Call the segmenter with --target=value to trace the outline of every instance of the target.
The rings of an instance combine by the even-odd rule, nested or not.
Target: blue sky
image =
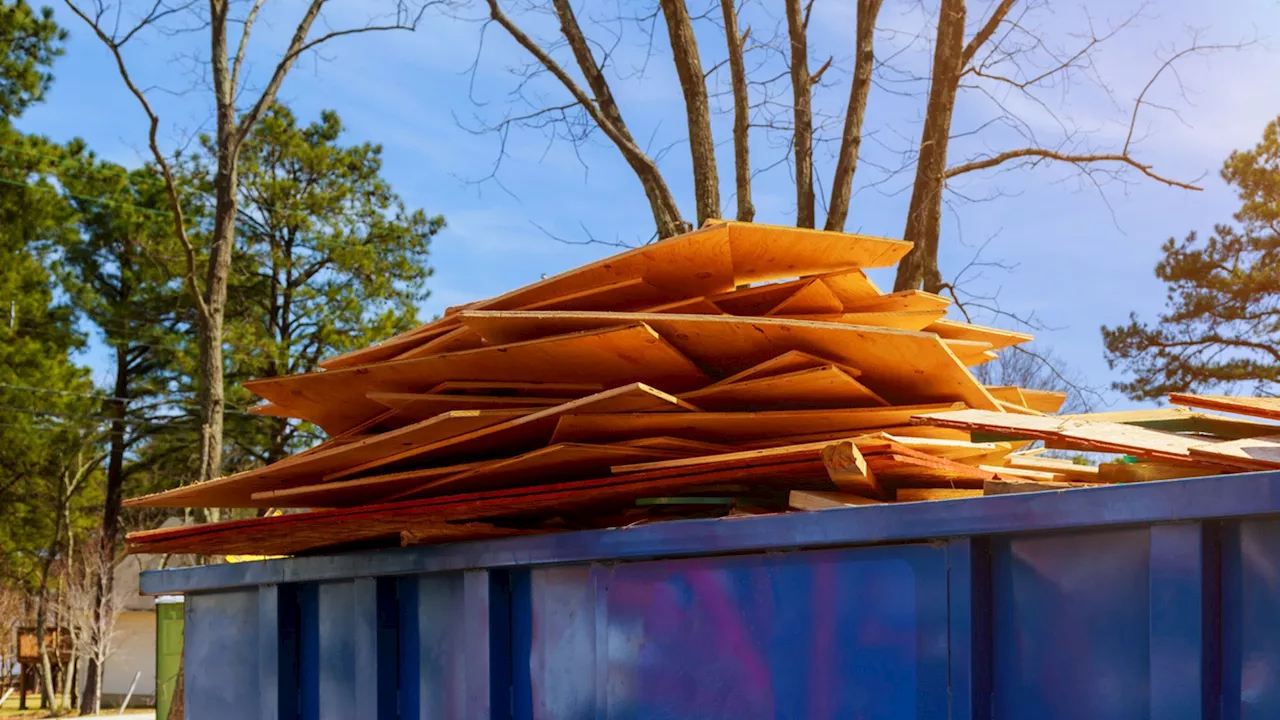
[[[1050,47],[1067,52],[1079,46],[1091,20],[1098,33],[1138,11],[1140,17],[1100,48],[1076,81],[1039,92],[1042,106],[1008,94],[994,96],[1019,114],[1022,129],[1051,144],[1069,127],[1094,148],[1112,148],[1123,140],[1133,100],[1170,50],[1186,46],[1193,31],[1212,44],[1257,39],[1250,47],[1187,59],[1151,89],[1149,100],[1178,109],[1178,115],[1147,108],[1140,115],[1135,154],[1169,177],[1200,180],[1206,190],[1195,194],[1149,182],[1109,183],[1100,190],[1067,168],[1047,167],[969,178],[956,186],[966,197],[1000,196],[988,202],[955,202],[944,218],[942,263],[949,279],[987,242],[984,258],[1018,265],[1013,273],[987,269],[971,288],[998,295],[1003,309],[1034,314],[1054,329],[1036,334],[1093,385],[1114,380],[1103,359],[1098,325],[1122,322],[1132,309],[1149,318],[1160,309],[1165,293],[1151,272],[1163,240],[1229,220],[1236,199],[1216,174],[1229,151],[1256,143],[1266,123],[1280,114],[1280,62],[1268,30],[1280,27],[1280,3],[1250,0],[1222,3],[1169,0],[1143,7],[1128,1],[1029,13],[1026,25],[1041,29]],[[497,181],[477,182],[489,174],[499,150],[498,137],[473,130],[521,111],[512,74],[528,57],[495,26],[485,30],[475,6],[428,12],[417,31],[345,37],[298,64],[279,96],[305,121],[325,108],[339,111],[351,142],[376,141],[384,146],[385,175],[409,205],[444,214],[450,226],[433,245],[434,280],[423,313],[500,292],[616,251],[599,245],[566,245],[547,236],[641,242],[653,227],[640,185],[613,148],[598,133],[579,149],[534,130],[512,130]],[[886,0],[877,50],[895,55],[870,99],[864,148],[847,230],[900,237],[911,179],[900,153],[920,136],[925,84],[896,82],[910,73],[927,75],[933,3]],[[584,26],[595,38],[618,32],[614,89],[633,134],[661,156],[660,164],[687,217],[694,216],[682,101],[660,22],[646,63],[645,24],[615,19],[620,14],[638,15],[642,5],[578,2]],[[83,25],[59,3],[54,10],[72,35],[47,102],[25,115],[23,128],[61,140],[82,137],[102,156],[130,166],[145,160],[145,119],[116,73],[110,57]],[[198,60],[207,50],[204,36],[141,36],[125,55],[161,112],[161,144],[174,149],[211,124],[211,98]],[[835,59],[814,97],[817,111],[837,116],[846,98],[855,23],[852,0],[817,0],[811,25],[810,66]],[[758,176],[754,188],[758,221],[788,224],[794,222],[794,190],[778,137],[753,129],[754,165],[776,165]],[[1004,125],[987,125],[995,115],[993,99],[971,90],[959,98],[952,131],[984,130],[952,144],[952,161],[1025,144]],[[270,2],[251,44],[250,89],[261,86],[301,11],[301,2]],[[730,115],[714,117],[726,217],[734,210]],[[380,1],[335,0],[323,19],[334,28],[363,22]],[[772,37],[782,22],[769,1],[743,16],[758,40]],[[723,37],[705,21],[699,28],[700,50],[707,68],[723,57]],[[564,103],[563,89],[538,77],[523,88],[529,102]],[[821,188],[830,181],[832,147],[821,145],[816,159]],[[555,29],[544,17],[512,14],[536,34]],[[757,51],[761,76],[776,70],[780,55]],[[987,5],[971,1],[971,27]],[[882,286],[892,286],[891,274],[878,273]],[[101,352],[90,352],[88,362],[101,364]],[[784,79],[773,91],[790,94]]]

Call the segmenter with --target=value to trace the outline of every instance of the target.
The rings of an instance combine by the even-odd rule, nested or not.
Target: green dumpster
[[[156,600],[156,720],[165,720],[168,716],[183,650],[184,614],[185,605],[183,596],[160,596]]]

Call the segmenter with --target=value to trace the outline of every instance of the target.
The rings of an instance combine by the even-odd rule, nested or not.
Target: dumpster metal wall
[[[661,523],[629,529],[531,537],[481,543],[163,571],[143,576],[144,592],[186,592],[186,705],[190,718],[746,718],[1280,718],[1280,472],[1139,485],[749,518]]]

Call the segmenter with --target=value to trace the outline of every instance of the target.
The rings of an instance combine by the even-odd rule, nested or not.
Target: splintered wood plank
[[[1029,492],[1061,491],[1103,486],[1096,483],[1087,483],[1052,481],[1039,481],[1030,479],[1002,478],[985,481],[983,492],[983,496],[1011,494]]]
[[[128,535],[128,553],[164,552],[221,555],[243,552],[271,555],[291,555],[322,547],[388,537],[397,542],[401,532],[422,523],[458,522],[513,517],[537,517],[551,514],[596,513],[604,509],[630,507],[638,498],[663,497],[744,482],[760,487],[823,489],[811,479],[796,480],[796,472],[805,472],[807,468],[792,469],[786,464],[755,469],[735,469],[666,477],[644,473],[524,488],[518,488],[357,507],[137,532]],[[830,485],[824,476],[820,482]]]
[[[1007,457],[1005,463],[1009,468],[1045,471],[1063,475],[1073,481],[1089,482],[1099,480],[1099,467],[1090,465],[1080,465],[1069,460],[1035,455],[1013,454]]]
[[[837,363],[800,351],[789,351],[709,385],[706,389],[723,386],[754,379],[773,376],[830,365],[836,365],[850,377],[857,378],[862,372],[854,368]]]
[[[860,409],[700,413],[568,414],[561,418],[552,442],[615,442],[635,438],[663,435],[710,442],[741,442],[793,433],[797,435],[824,433],[857,433],[864,430],[903,424],[912,416],[957,407],[953,404],[933,404],[927,405]]]
[[[585,310],[608,311],[633,311],[672,301],[670,294],[651,285],[639,277],[615,283],[537,302],[522,307],[523,310]]]
[[[1224,471],[1220,469],[1209,469],[1201,467],[1154,462],[1108,462],[1098,465],[1096,480],[1102,483],[1130,483],[1178,479],[1217,474]]]
[[[1035,337],[1029,334],[971,324],[953,320],[941,319],[924,329],[936,334],[945,339],[969,340],[973,341],[988,342],[997,350],[1032,341]]]
[[[529,415],[530,410],[466,410],[448,413],[392,431],[368,437],[357,442],[343,444],[326,451],[301,455],[261,468],[126,501],[126,505],[144,507],[270,507],[269,501],[252,499],[255,493],[313,484],[333,473],[395,455],[405,448],[434,443],[450,438],[462,437],[479,428],[504,425],[507,421]]]
[[[392,455],[381,457],[365,463],[351,466],[327,476],[325,480],[337,480],[369,472],[378,468],[398,465],[408,461],[437,463],[451,459],[466,459],[498,453],[505,456],[528,451],[547,444],[560,418],[567,413],[580,412],[627,413],[637,410],[653,414],[682,411],[688,406],[675,397],[641,383],[633,383],[523,415],[504,423],[483,428],[475,432],[452,436],[439,442],[419,444]]]
[[[1039,481],[1052,482],[1066,482],[1066,476],[1057,473],[1045,471],[1014,468],[992,465],[977,465],[978,468],[992,473],[999,477],[1006,478],[1020,478]]]
[[[639,381],[652,384],[676,393],[705,386],[711,381],[702,370],[644,324],[623,324],[513,344],[341,370],[265,379],[245,383],[246,388],[287,409],[292,416],[308,420],[335,435],[382,412],[384,407],[366,397],[367,392],[419,392],[450,380],[489,381],[598,383],[607,386]]]
[[[896,502],[913,502],[962,499],[982,496],[984,492],[982,489],[925,488],[904,488],[897,491]]]
[[[965,464],[930,455],[910,448],[894,447],[893,452],[868,454],[866,458],[869,466],[884,487],[947,487],[980,488],[985,480],[994,477],[994,473]]]
[[[644,322],[687,358],[712,372],[729,375],[773,358],[788,350],[801,350],[863,371],[859,381],[890,401],[903,404],[960,400],[973,408],[996,409],[995,401],[944,342],[932,334],[789,319],[618,313],[536,313],[463,311],[458,317],[493,343],[515,342],[557,333],[581,331],[622,322]]]
[[[624,446],[642,448],[650,448],[678,452],[688,455],[711,454],[737,451],[733,446],[695,441],[672,437],[662,436],[656,436],[623,441],[614,444]]]
[[[842,303],[827,287],[821,279],[815,278],[807,281],[786,298],[764,314],[771,316],[782,316],[805,315],[839,313],[843,308]]]
[[[1280,434],[1275,436],[1247,438],[1212,444],[1194,445],[1190,450],[1192,457],[1201,460],[1230,463],[1237,466],[1260,470],[1267,469],[1280,468]]]
[[[1247,397],[1219,395],[1198,395],[1182,393],[1170,393],[1169,400],[1172,404],[1250,416],[1272,420],[1280,420],[1280,398]]]
[[[446,334],[458,328],[458,323],[456,319],[416,333],[399,335],[373,345],[320,361],[317,366],[327,370],[334,370],[390,360],[408,351]]]
[[[1105,421],[1136,425],[1170,432],[1193,433],[1227,439],[1235,439],[1266,436],[1280,433],[1280,427],[1274,423],[1201,413],[1182,407],[1171,407],[1141,410],[1103,412],[1060,416],[1085,421]]]
[[[824,468],[831,482],[842,491],[878,498],[884,497],[886,493],[862,452],[856,441],[840,441],[823,447],[821,454]],[[863,447],[869,451],[874,448],[867,445],[865,439]]]
[[[727,314],[714,303],[704,297],[699,297],[666,303],[647,308],[642,312],[653,313],[724,315]]]
[[[1001,457],[1011,452],[1012,446],[1008,443],[978,443],[961,440],[938,438],[925,438],[896,435],[889,432],[881,432],[880,436],[897,444],[935,456],[958,461],[969,461],[971,465],[974,458],[988,459],[992,457]]]
[[[488,464],[494,461],[479,461],[442,467],[424,468],[398,473],[374,476],[345,481],[325,482],[277,490],[256,492],[251,495],[253,500],[263,501],[271,507],[286,508],[317,508],[348,507],[385,501],[392,496],[436,479],[466,472]]]
[[[1183,436],[1136,426],[1117,423],[1045,416],[1020,415],[977,410],[963,410],[953,412],[926,414],[913,418],[915,422],[995,433],[1011,437],[1059,442],[1090,451],[1128,454],[1147,459],[1235,466],[1242,464],[1238,457],[1193,455],[1189,452],[1192,447],[1206,448],[1204,438]]]
[[[528,397],[570,399],[581,397],[602,391],[604,387],[600,384],[582,383],[489,382],[467,381],[446,381],[431,388],[429,392],[435,394],[504,397]]]
[[[541,448],[513,457],[488,463],[463,473],[430,480],[388,499],[401,500],[445,494],[453,494],[541,484],[549,481],[562,482],[585,478],[605,476],[612,465],[676,457],[680,454],[650,448],[572,443],[564,443]]]
[[[943,309],[933,310],[890,312],[855,312],[830,315],[815,315],[793,314],[788,316],[797,319],[876,327],[892,328],[911,331],[921,331],[946,313]]]
[[[794,490],[789,493],[788,504],[789,508],[801,511],[814,511],[834,508],[851,507],[882,504],[883,501],[850,493],[831,491],[808,491]]]
[[[901,312],[946,310],[952,304],[950,299],[931,293],[919,290],[906,290],[874,298],[868,298],[844,307],[844,312]]]
[[[481,348],[484,344],[479,334],[464,327],[460,327],[445,334],[409,349],[395,356],[392,360],[405,360]]]
[[[424,420],[439,414],[459,410],[486,409],[524,409],[554,406],[562,403],[564,399],[466,395],[370,392],[365,396],[396,411],[393,415],[381,418],[383,422],[393,421],[402,424]]]
[[[794,409],[850,408],[880,406],[890,404],[833,364],[779,375],[751,379],[683,394],[680,398],[708,411],[738,411]]]

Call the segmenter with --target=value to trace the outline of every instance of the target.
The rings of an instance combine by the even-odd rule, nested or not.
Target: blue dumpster
[[[335,556],[320,556],[150,572],[142,580],[145,593],[185,593],[185,708],[193,720],[243,718],[534,718],[551,720],[689,718],[1215,719],[1280,718],[1280,473],[1255,473],[1111,487],[762,516],[658,523],[637,527]]]

